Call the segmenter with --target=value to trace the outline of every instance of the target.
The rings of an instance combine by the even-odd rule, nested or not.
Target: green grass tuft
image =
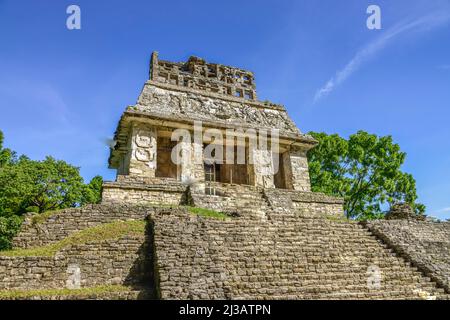
[[[17,256],[45,256],[50,257],[55,255],[59,251],[71,245],[78,244],[83,244],[95,241],[101,241],[121,238],[126,235],[140,235],[145,232],[146,222],[141,220],[137,221],[118,221],[89,228],[72,234],[62,240],[44,246],[26,249],[16,249],[0,252],[0,256],[8,256],[12,257]]]
[[[168,209],[184,209],[193,214],[199,215],[200,216],[213,218],[222,219],[230,218],[230,216],[224,213],[220,212],[210,209],[203,208],[190,206],[186,205],[172,205],[164,204],[152,203],[148,203],[147,205],[159,208]]]
[[[325,215],[324,217],[328,220],[338,222],[350,222],[348,223],[354,222],[350,220],[344,216],[335,216]]]
[[[96,295],[100,294],[109,293],[121,292],[131,290],[125,286],[117,285],[107,285],[103,286],[75,289],[47,289],[25,290],[0,290],[0,300],[5,299],[24,299],[34,297],[40,297],[63,296],[75,296]]]
[[[190,213],[205,217],[215,218],[217,219],[221,219],[226,220],[224,219],[229,218],[229,216],[224,213],[215,211],[210,209],[201,208],[195,207],[191,207],[187,206],[189,207],[185,207]]]
[[[61,214],[63,209],[61,210],[57,210],[49,211],[39,214],[34,215],[31,219],[31,222],[33,226],[44,222],[52,216],[55,215]]]

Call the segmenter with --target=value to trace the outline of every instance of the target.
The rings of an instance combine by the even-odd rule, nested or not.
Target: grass
[[[127,287],[119,285],[107,285],[101,286],[87,288],[73,289],[47,289],[25,290],[0,290],[0,299],[12,299],[29,298],[37,296],[41,297],[60,296],[75,296],[96,295],[100,294],[109,293],[121,292],[129,290]]]
[[[195,207],[191,207],[187,206],[189,207],[185,207],[190,213],[205,217],[220,219],[224,220],[227,218],[229,218],[229,216],[224,213],[209,209]]]
[[[188,212],[204,217],[214,218],[223,220],[227,218],[230,218],[230,216],[224,213],[209,209],[197,207],[182,205],[174,205],[156,204],[154,203],[150,205],[160,208],[164,208],[168,209],[175,208],[179,208],[186,209]]]
[[[110,223],[101,225],[85,229],[81,231],[72,234],[62,240],[44,246],[26,249],[16,249],[0,252],[0,256],[8,256],[12,257],[19,256],[24,257],[39,256],[37,257],[43,256],[50,257],[55,255],[59,251],[71,245],[78,244],[83,244],[94,241],[101,241],[121,238],[126,235],[141,235],[145,232],[146,222],[144,221],[117,221]]]
[[[31,219],[31,222],[33,226],[37,224],[40,224],[44,222],[52,216],[55,215],[62,213],[63,208],[62,210],[57,210],[49,211],[42,213],[34,215]]]
[[[328,220],[338,222],[353,222],[344,216],[335,216],[325,215],[325,218]]]

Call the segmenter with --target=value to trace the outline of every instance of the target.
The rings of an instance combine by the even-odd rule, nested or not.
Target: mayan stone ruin
[[[209,62],[193,56],[184,62],[162,61],[155,51],[151,56],[149,78],[145,83],[135,105],[128,106],[120,118],[109,157],[109,167],[117,170],[117,180],[103,183],[102,204],[62,210],[43,215],[29,214],[14,241],[14,250],[0,253],[0,299],[345,299],[450,299],[450,224],[410,219],[406,208],[398,206],[399,214],[392,214],[391,219],[362,223],[345,219],[342,199],[311,191],[306,153],[318,143],[299,130],[282,105],[258,100],[254,73],[246,70]]]

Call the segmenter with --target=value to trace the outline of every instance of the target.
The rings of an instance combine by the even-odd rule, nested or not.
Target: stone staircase
[[[191,192],[189,196],[191,205],[205,208],[241,216],[250,219],[262,220],[263,221],[267,219],[267,215],[271,210],[270,206],[263,194],[263,189],[258,187],[243,185],[212,183],[211,186],[214,187],[216,195],[209,195],[194,193]]]
[[[215,196],[190,193],[190,203],[197,206],[236,214],[224,220],[195,216],[184,208],[163,208],[109,204],[95,205],[53,213],[37,222],[30,216],[15,241],[16,249],[50,245],[90,228],[94,228],[116,221],[151,219],[146,233],[112,239],[77,243],[65,247],[52,256],[0,256],[0,300],[7,290],[22,290],[16,295],[8,295],[8,299],[140,299],[156,298],[171,299],[449,299],[449,295],[431,279],[394,251],[364,226],[335,216],[315,215],[303,209],[302,204],[319,200],[328,205],[334,200],[307,193],[283,190],[268,190],[247,186],[217,184]],[[64,288],[71,271],[68,267],[75,264],[81,269],[82,288],[88,289],[77,293],[53,291]],[[123,286],[120,290],[98,291],[93,289],[102,286]],[[153,283],[159,283],[158,288],[153,288]],[[322,203],[315,210],[321,210]]]
[[[383,220],[367,221],[362,224],[391,248],[399,255],[410,261],[423,273],[428,276],[446,290],[450,294],[450,222],[419,221],[412,219],[400,219],[398,220]]]
[[[195,220],[190,216],[163,216],[155,220],[154,235],[160,282],[160,290],[162,299],[323,299],[449,299],[448,295],[432,281],[396,254],[358,223],[331,220],[324,218],[310,218],[300,217],[288,219],[261,221],[238,218],[225,221],[217,221],[200,217]]]
[[[282,216],[293,217],[303,216],[307,217],[328,215],[338,217],[343,217],[343,200],[338,198],[328,196],[319,193],[305,192],[293,190],[277,189],[267,189],[246,185],[242,185],[218,183],[211,183],[211,187],[215,190],[215,195],[208,195],[192,192],[189,188],[187,197],[188,201],[191,205],[229,213],[235,213],[238,215],[252,219],[264,221],[268,219],[278,219]]]

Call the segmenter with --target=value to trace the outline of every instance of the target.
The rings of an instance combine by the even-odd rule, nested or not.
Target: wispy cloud
[[[450,212],[450,207],[445,207],[447,208],[443,208],[437,211],[437,213],[445,213]]]
[[[444,70],[450,70],[450,64],[446,64],[448,65],[442,65],[438,66],[439,69]]]
[[[450,20],[450,12],[447,10],[443,12],[435,12],[419,18],[409,20],[405,20],[384,31],[377,39],[359,50],[346,66],[342,69],[336,72],[335,76],[329,79],[324,86],[317,90],[314,99],[314,103],[327,96],[338,86],[346,80],[360,67],[384,48],[395,39],[408,32],[428,31],[444,24]]]

